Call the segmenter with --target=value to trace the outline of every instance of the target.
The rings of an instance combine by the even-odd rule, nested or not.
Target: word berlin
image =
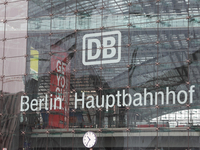
[[[85,104],[85,94],[86,93],[82,92],[82,98],[78,99],[77,93],[75,93],[75,109],[77,109],[78,103],[78,102],[82,102],[82,109],[85,106],[88,108],[101,108],[105,107],[106,109],[114,107],[115,103],[118,107],[125,106],[127,107],[131,105],[135,106],[146,106],[148,100],[150,105],[153,105],[153,99],[156,106],[157,105],[159,100],[161,101],[161,105],[168,104],[169,104],[170,96],[172,97],[172,104],[176,104],[176,99],[179,104],[185,104],[188,100],[188,96],[189,98],[189,103],[193,103],[193,96],[195,85],[191,85],[189,90],[187,92],[183,90],[180,90],[177,94],[173,91],[169,91],[169,87],[166,87],[166,93],[165,95],[163,91],[156,92],[154,93],[154,97],[152,92],[147,92],[147,90],[148,89],[144,88],[143,98],[141,93],[135,93],[132,98],[131,94],[125,92],[125,90],[122,91],[122,95],[118,90],[116,95],[111,94],[107,95],[102,95],[101,101],[100,102],[99,97],[97,94],[96,99],[96,104],[95,101],[95,97],[91,95],[86,97],[87,100],[86,105]],[[51,109],[50,110],[54,109],[55,110],[62,109],[62,99],[58,97],[59,98],[50,98],[50,106],[48,109],[48,105],[47,94],[45,99],[46,100],[42,99],[38,102],[35,98],[29,103],[29,97],[27,96],[21,96],[21,111],[27,111],[29,108],[29,104],[30,106],[31,111],[41,110],[41,105],[42,101],[45,101],[45,109],[47,110]],[[54,107],[52,104],[53,99],[54,101]],[[59,103],[57,107],[56,102],[60,102]],[[158,100],[158,96],[160,97]],[[39,104],[39,107],[35,107],[38,106]],[[166,98],[166,100],[163,99]],[[26,99],[26,101],[23,100]],[[122,102],[119,101],[122,100]],[[26,106],[26,108],[23,107]],[[189,97],[188,95],[189,92]],[[35,108],[32,107],[34,106]]]

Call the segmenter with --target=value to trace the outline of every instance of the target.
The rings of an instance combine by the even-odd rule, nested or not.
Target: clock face
[[[83,144],[86,146],[84,147],[91,148],[96,144],[97,138],[95,134],[93,132],[89,131],[85,133],[83,137]]]

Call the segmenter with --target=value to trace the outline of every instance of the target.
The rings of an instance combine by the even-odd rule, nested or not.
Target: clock
[[[97,142],[97,138],[94,132],[89,131],[85,133],[83,137],[83,142],[84,146],[88,148],[92,148],[96,143]]]

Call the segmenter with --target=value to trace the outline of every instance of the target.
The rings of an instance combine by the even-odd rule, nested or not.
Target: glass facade
[[[92,149],[111,150],[147,150],[200,150],[200,104],[199,99],[200,83],[200,0],[194,0],[70,0],[0,0],[0,137],[0,149],[6,148],[10,150],[48,150],[87,149],[83,143],[83,136],[88,130],[96,134],[97,141]],[[91,138],[84,142],[89,143]]]

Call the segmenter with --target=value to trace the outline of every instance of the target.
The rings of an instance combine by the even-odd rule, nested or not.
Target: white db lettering
[[[84,35],[83,40],[82,63],[85,65],[94,65],[105,64],[118,63],[121,59],[121,32],[119,31],[112,31],[110,32],[96,33],[92,34],[88,34]],[[102,35],[102,44],[100,38]],[[101,47],[102,45],[102,49]]]

